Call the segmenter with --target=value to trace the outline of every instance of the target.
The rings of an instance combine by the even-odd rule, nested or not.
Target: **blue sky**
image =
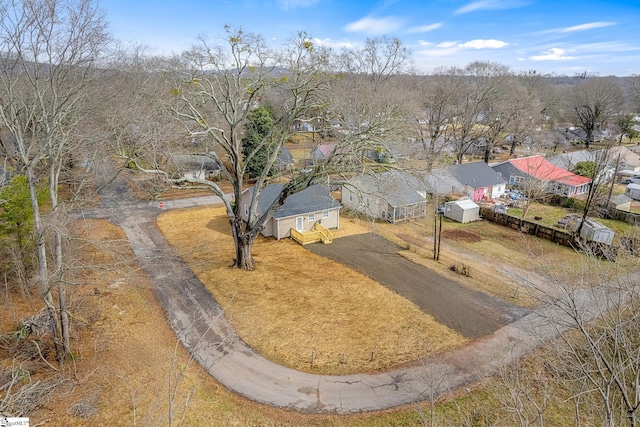
[[[492,61],[509,66],[516,71],[535,70],[539,72],[571,75],[585,71],[603,76],[608,75],[628,76],[640,73],[640,0],[599,1],[589,0],[489,0],[469,1],[447,0],[383,0],[378,2],[354,0],[103,0],[100,4],[106,13],[114,37],[122,42],[146,45],[151,53],[181,52],[197,42],[198,35],[206,35],[212,40],[222,36],[226,24],[259,34],[275,46],[281,45],[299,30],[303,30],[318,41],[336,47],[359,47],[367,37],[389,36],[398,38],[411,49],[416,68],[428,73],[438,67],[463,66],[475,60]]]

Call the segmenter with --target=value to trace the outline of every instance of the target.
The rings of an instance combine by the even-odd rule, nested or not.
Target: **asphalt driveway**
[[[308,250],[341,263],[361,272],[410,300],[441,323],[455,330],[467,338],[475,339],[489,334],[527,314],[527,310],[481,292],[470,289],[431,270],[399,255],[403,248],[380,236],[369,233],[340,238],[327,245],[319,243],[305,246]]]

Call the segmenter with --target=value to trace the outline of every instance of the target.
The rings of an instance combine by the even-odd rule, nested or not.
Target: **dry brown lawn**
[[[169,393],[175,390],[173,422],[176,426],[189,397],[183,426],[325,426],[386,424],[385,418],[412,416],[413,409],[375,414],[351,416],[309,415],[269,407],[251,402],[228,391],[209,376],[178,343],[152,291],[147,278],[137,270],[137,265],[121,230],[107,221],[79,221],[75,226],[81,236],[88,240],[77,250],[77,261],[97,261],[106,268],[93,269],[92,276],[85,276],[84,285],[73,287],[73,313],[77,323],[74,339],[75,360],[66,364],[64,371],[69,380],[55,391],[49,402],[30,416],[30,424],[73,427],[96,426],[168,425]],[[12,330],[19,319],[41,307],[38,299],[25,299],[16,296],[3,300],[4,306],[0,313],[2,331]],[[32,383],[55,373],[35,360],[22,366],[30,370]],[[10,366],[12,360],[5,360],[5,365]]]
[[[234,252],[227,218],[222,208],[206,207],[167,212],[157,221],[163,232],[226,311],[226,316],[246,342],[270,360],[295,369],[324,374],[341,374],[385,369],[461,345],[466,339],[437,322],[412,303],[364,275],[335,262],[311,253],[290,239],[281,240],[259,237],[253,249],[258,269],[248,272],[229,268]],[[337,236],[355,232],[371,232],[370,227],[345,219]]]

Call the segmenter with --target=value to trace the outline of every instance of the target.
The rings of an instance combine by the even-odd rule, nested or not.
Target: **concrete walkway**
[[[351,413],[386,409],[431,398],[471,384],[498,371],[513,360],[526,354],[546,340],[557,335],[558,331],[546,318],[563,319],[563,313],[553,306],[531,313],[485,337],[447,353],[418,361],[411,366],[375,374],[359,374],[340,376],[313,375],[286,368],[271,362],[258,354],[240,339],[224,316],[223,310],[185,263],[176,254],[155,224],[156,215],[161,211],[155,202],[133,208],[115,221],[126,231],[130,243],[145,272],[152,280],[155,291],[177,336],[200,364],[218,381],[229,389],[249,399],[273,406],[313,413]],[[165,203],[164,208],[168,208],[216,203],[215,199],[199,198]],[[589,309],[593,304],[591,298],[586,294],[577,299],[586,317],[596,317],[602,311]]]

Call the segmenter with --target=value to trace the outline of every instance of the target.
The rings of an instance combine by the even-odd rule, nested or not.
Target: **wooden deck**
[[[310,244],[312,243],[321,242],[324,244],[328,244],[332,242],[334,237],[330,230],[324,227],[318,223],[315,223],[311,231],[301,232],[298,231],[293,228],[290,230],[291,238],[302,245]]]

